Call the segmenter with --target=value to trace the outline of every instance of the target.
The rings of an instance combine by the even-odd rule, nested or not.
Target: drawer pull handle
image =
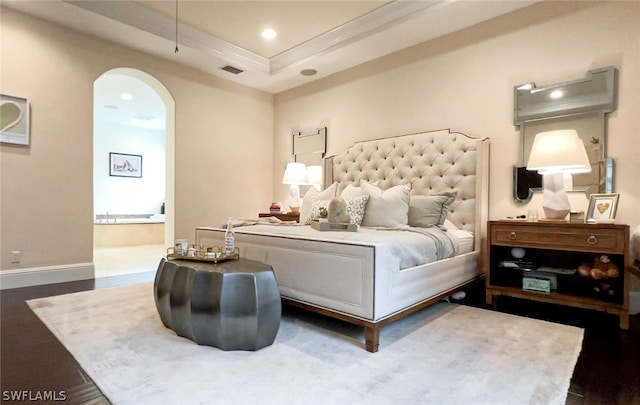
[[[515,240],[517,236],[516,233],[517,232],[512,231],[511,233],[510,231],[509,238],[511,240]]]
[[[594,245],[597,244],[598,240],[596,236],[592,235],[590,235],[587,239],[588,244]]]

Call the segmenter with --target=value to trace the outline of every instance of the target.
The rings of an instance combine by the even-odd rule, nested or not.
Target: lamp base
[[[543,209],[547,219],[558,220],[564,220],[570,211],[570,205],[564,185],[564,177],[563,173],[560,172],[556,173],[551,173],[543,175]]]

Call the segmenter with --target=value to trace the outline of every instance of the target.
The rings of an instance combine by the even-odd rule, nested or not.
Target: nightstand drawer
[[[492,244],[501,245],[538,247],[546,249],[575,250],[600,253],[625,254],[624,248],[625,244],[625,233],[620,230],[585,226],[579,229],[564,225],[544,226],[528,225],[507,224],[492,227],[490,238]]]

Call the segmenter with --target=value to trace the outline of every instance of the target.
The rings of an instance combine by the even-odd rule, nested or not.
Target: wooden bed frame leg
[[[489,305],[490,305],[495,309],[497,305],[497,296],[494,295],[493,292],[489,291],[486,291],[486,304]]]
[[[619,315],[619,324],[620,328],[624,330],[628,330],[629,328],[629,311],[621,311]]]
[[[378,325],[373,324],[369,324],[364,326],[365,334],[365,347],[368,352],[374,353],[378,351],[379,346],[379,342],[380,330]]]

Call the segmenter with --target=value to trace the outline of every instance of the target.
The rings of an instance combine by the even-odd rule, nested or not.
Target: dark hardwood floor
[[[153,272],[115,277],[6,290],[1,291],[0,346],[1,394],[0,403],[24,403],[38,396],[50,395],[66,401],[40,401],[36,403],[97,404],[109,404],[107,400],[70,354],[26,305],[26,300],[87,290],[104,288],[153,280]],[[619,331],[617,317],[603,313],[500,297],[497,309],[504,312],[573,325],[586,328],[582,351],[575,369],[567,399],[567,405],[590,404],[640,404],[640,316],[631,316],[629,331]],[[462,303],[485,308],[483,286],[479,285],[468,292]],[[22,401],[12,400],[11,395],[28,395]]]

